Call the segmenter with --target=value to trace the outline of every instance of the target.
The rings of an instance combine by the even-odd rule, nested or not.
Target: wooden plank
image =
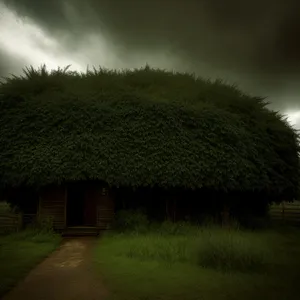
[[[286,207],[285,206],[284,211],[300,211],[300,206],[299,208],[295,207]],[[281,208],[274,208],[270,209],[270,211],[283,211],[283,209]]]
[[[8,214],[2,213],[4,214],[0,214],[0,217],[6,217],[15,218],[17,214],[13,214],[9,213]]]
[[[64,191],[65,192],[64,195],[64,205],[65,203],[64,208],[64,228],[68,227],[67,226],[67,203],[68,191],[67,186],[65,186]]]

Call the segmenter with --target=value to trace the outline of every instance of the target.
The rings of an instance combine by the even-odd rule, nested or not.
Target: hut
[[[19,188],[11,189],[6,194],[6,200],[19,206],[23,215],[23,225],[25,226],[36,222],[41,223],[50,222],[55,230],[66,232],[66,229],[79,232],[91,233],[110,228],[111,223],[114,215],[114,191],[103,182],[99,181],[79,181],[71,183],[65,183],[58,185],[52,184],[42,187],[37,190],[30,188]]]
[[[253,202],[264,205],[266,201],[292,200],[297,196],[299,179],[299,153],[298,134],[279,114],[268,109],[263,99],[246,95],[236,88],[217,81],[213,83],[191,75],[151,69],[147,66],[139,70],[110,71],[101,69],[83,74],[60,69],[49,72],[43,67],[37,70],[31,68],[24,70],[26,76],[15,76],[8,78],[0,86],[0,190],[10,190],[10,201],[18,202],[25,213],[34,213],[34,206],[39,220],[51,217],[55,228],[61,230],[75,226],[91,226],[99,229],[108,228],[112,221],[115,208],[126,191],[128,199],[133,198],[139,193],[134,205],[146,200],[153,203],[149,209],[154,212],[165,207],[168,215],[175,217],[172,207],[187,213],[200,209],[203,202],[212,209],[244,207]]]
[[[57,186],[50,185],[42,189],[39,194],[39,199],[38,203],[37,214],[40,219],[44,219],[50,216],[53,218],[53,222],[54,228],[62,230],[63,229],[73,227],[95,227],[99,229],[108,229],[113,218],[114,208],[113,194],[112,190],[107,187],[107,185],[96,182],[88,182],[79,182]]]

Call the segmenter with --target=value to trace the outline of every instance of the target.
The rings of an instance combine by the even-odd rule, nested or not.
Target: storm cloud
[[[101,65],[112,68],[137,67],[146,63],[158,67],[192,72],[207,78],[222,78],[232,83],[236,83],[248,92],[268,97],[276,109],[287,111],[296,124],[300,118],[297,112],[300,108],[300,54],[300,2],[296,0],[254,0],[250,1],[234,0],[188,0],[184,1],[176,0],[83,0],[2,0],[0,11],[0,20],[7,17],[7,12],[11,13],[22,23],[21,32],[26,27],[38,28],[46,39],[33,32],[30,38],[31,46],[26,45],[23,32],[14,44],[9,39],[17,38],[12,36],[3,38],[4,27],[11,26],[8,21],[1,23],[0,42],[0,75],[6,74],[34,61],[40,63],[54,62],[63,65],[71,64],[76,68],[84,68],[88,65]],[[26,48],[30,47],[39,53],[36,57],[24,55]],[[18,51],[8,48],[14,45]],[[5,46],[3,40],[8,41]]]

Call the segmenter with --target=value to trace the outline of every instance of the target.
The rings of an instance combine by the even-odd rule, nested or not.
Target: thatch
[[[38,70],[25,69],[25,76],[14,76],[7,78],[0,86],[0,182],[2,186],[34,185],[39,186],[66,181],[98,179],[117,186],[151,186],[197,188],[205,187],[217,190],[261,191],[293,198],[297,190],[299,175],[299,149],[297,133],[278,113],[268,110],[263,99],[246,95],[236,88],[218,81],[212,82],[188,75],[147,68],[130,71],[111,71],[102,69],[82,74],[65,69],[48,73],[44,66]]]

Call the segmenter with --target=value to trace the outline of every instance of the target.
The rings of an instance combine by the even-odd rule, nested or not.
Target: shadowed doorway
[[[92,188],[91,190],[89,184],[81,182],[73,183],[68,185],[67,208],[67,227],[74,226],[96,226],[96,207],[95,196]]]
[[[67,209],[67,226],[80,226],[84,225],[84,218],[85,190],[85,186],[82,184],[77,183],[75,184],[71,184],[68,186]]]

